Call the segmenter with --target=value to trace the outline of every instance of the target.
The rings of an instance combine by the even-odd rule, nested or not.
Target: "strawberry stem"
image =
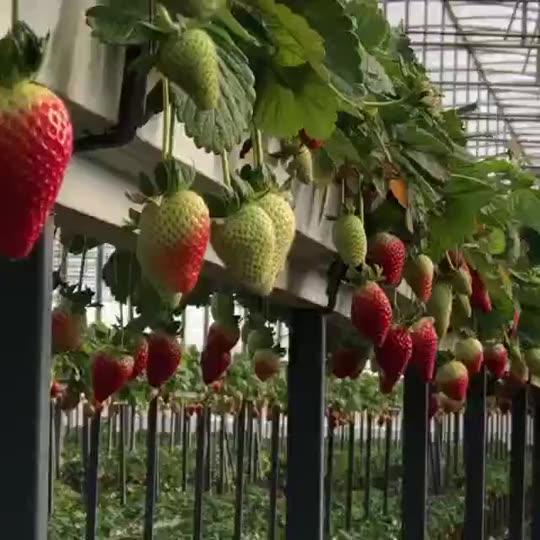
[[[254,164],[256,168],[262,167],[264,159],[262,143],[262,135],[260,129],[254,128],[252,137],[253,141],[254,153]]]
[[[228,156],[226,152],[223,152],[221,155],[222,172],[223,176],[223,181],[226,187],[231,188],[230,170]]]
[[[169,144],[170,140],[170,129],[171,125],[170,118],[170,102],[169,83],[167,78],[163,77],[163,113],[162,136],[162,155],[164,161],[170,156]]]

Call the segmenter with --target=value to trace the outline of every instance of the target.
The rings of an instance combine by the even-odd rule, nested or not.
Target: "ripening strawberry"
[[[208,385],[222,378],[229,367],[231,362],[231,356],[229,352],[210,346],[211,347],[206,346],[201,355],[201,363],[202,375],[204,384]]]
[[[73,310],[68,302],[64,302],[53,310],[51,316],[52,338],[52,349],[55,354],[79,350],[82,346],[85,330],[86,332],[86,316],[84,311]]]
[[[188,94],[200,110],[214,110],[218,105],[221,94],[219,76],[220,78],[217,49],[213,40],[205,30],[198,28],[191,28],[180,34],[174,33],[168,36],[160,46],[159,50],[157,67],[159,71]]]
[[[452,310],[452,290],[449,284],[443,282],[439,282],[434,285],[432,293],[427,305],[427,313],[434,318],[434,323],[439,339],[443,339],[448,331]]]
[[[336,378],[343,379],[347,377],[356,378],[360,373],[365,363],[366,358],[357,350],[350,348],[340,348],[332,353],[330,357],[330,366],[332,373]]]
[[[257,200],[257,204],[266,212],[273,222],[275,239],[275,248],[273,260],[273,281],[284,268],[296,234],[296,219],[295,214],[289,203],[283,195],[276,193],[268,193],[261,198]]]
[[[479,372],[483,363],[484,356],[483,353],[483,347],[480,341],[473,337],[469,337],[459,340],[455,345],[454,354],[457,360],[461,361],[467,368],[470,375],[474,375]]]
[[[410,333],[405,327],[395,326],[389,329],[386,338],[381,346],[375,349],[376,360],[380,368],[384,373],[385,378],[392,386],[399,380],[411,358],[413,345]]]
[[[231,275],[241,284],[254,293],[266,296],[272,291],[274,279],[274,266],[276,246],[274,224],[265,210],[255,203],[247,203],[238,212],[226,218],[223,224],[213,223],[211,241],[216,253],[226,266]]]
[[[274,339],[272,329],[268,327],[261,327],[250,331],[247,337],[247,342],[246,342],[248,353],[253,356],[258,350],[263,349],[270,349],[274,343]]]
[[[465,262],[462,266],[455,270],[452,274],[452,283],[453,287],[457,294],[462,294],[467,296],[471,296],[472,292],[472,278],[470,270],[467,264]]]
[[[377,283],[370,281],[356,289],[353,296],[351,306],[351,320],[357,331],[363,336],[371,340],[375,346],[380,346],[384,342],[392,321],[392,308],[389,300],[386,294],[383,290]]]
[[[293,176],[300,182],[304,184],[309,185],[314,182],[313,157],[310,149],[306,146],[302,146],[295,155],[288,168],[289,173]]]
[[[41,63],[43,42],[37,38],[26,24],[18,22],[0,42],[0,56],[4,61],[0,67],[0,229],[0,256],[8,258],[23,258],[30,253],[42,230],[59,191],[72,151],[72,126],[68,112],[63,102],[43,85],[31,82]]]
[[[240,339],[240,331],[236,320],[232,319],[231,321],[224,322],[214,321],[209,328],[207,338],[206,347],[218,351],[229,352],[233,349]]]
[[[191,291],[197,282],[210,235],[210,220],[209,211],[202,197],[192,190],[181,189],[175,193],[164,197],[159,205],[152,201],[146,204],[140,218],[140,232],[137,243],[137,257],[143,272],[158,292],[179,293],[185,294]]]
[[[427,302],[431,296],[434,270],[434,266],[432,260],[427,256],[421,253],[419,256],[407,263],[404,273],[405,279],[420,302]]]
[[[137,340],[134,348],[133,355],[134,362],[132,374],[130,379],[134,379],[145,371],[147,365],[148,359],[148,353],[149,349],[148,342],[144,336],[140,336]]]
[[[53,380],[51,383],[50,390],[50,397],[53,399],[59,396],[61,391],[61,387],[59,382],[57,380]]]
[[[215,292],[212,296],[210,304],[210,311],[213,319],[217,321],[223,321],[221,320],[229,321],[234,319],[234,311],[235,307],[234,302],[234,297],[230,294]]]
[[[280,368],[280,355],[271,349],[258,349],[253,356],[254,370],[256,375],[262,382],[266,381],[278,373]]]
[[[508,360],[508,354],[507,350],[502,343],[488,345],[484,349],[484,361],[487,368],[495,377],[496,379],[500,379],[506,371]]]
[[[469,372],[464,364],[456,360],[453,360],[440,367],[437,371],[435,380],[438,389],[451,399],[460,402],[464,400],[466,396],[469,380]]]
[[[182,350],[180,344],[175,336],[159,331],[151,334],[147,338],[149,347],[146,373],[149,384],[153,387],[158,388],[172,377],[180,363],[182,355]]]
[[[414,367],[421,378],[425,383],[430,382],[433,378],[438,342],[437,334],[433,322],[435,321],[430,317],[424,317],[419,320],[411,327],[410,332],[413,346],[413,350],[410,362]]]
[[[367,251],[367,241],[364,226],[360,217],[352,213],[344,213],[335,222],[333,228],[333,242],[340,257],[346,265],[356,268],[364,263]]]
[[[488,291],[479,274],[476,270],[471,269],[472,286],[471,303],[472,307],[486,313],[492,312],[492,306],[490,296]]]
[[[540,348],[531,348],[526,351],[524,357],[525,363],[526,363],[531,375],[538,377],[540,376]]]
[[[453,413],[459,412],[462,408],[465,402],[461,401],[452,399],[445,395],[446,394],[440,393],[440,404],[444,412],[448,414]]]
[[[133,367],[133,358],[126,355],[121,355],[111,351],[104,350],[95,354],[92,359],[91,369],[92,375],[92,385],[94,397],[97,403],[102,403],[113,394],[122,388],[129,379],[132,373]]]
[[[322,147],[324,143],[323,140],[311,138],[307,133],[305,129],[302,128],[299,132],[299,137],[302,143],[310,149],[318,149]]]
[[[405,246],[399,238],[391,234],[383,232],[378,234],[369,242],[368,253],[368,257],[372,263],[377,265],[381,268],[387,284],[393,286],[398,286],[401,280],[406,256],[406,251]]]

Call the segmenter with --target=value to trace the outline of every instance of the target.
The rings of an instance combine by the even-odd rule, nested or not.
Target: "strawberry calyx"
[[[81,289],[76,285],[72,285],[68,286],[65,286],[60,289],[61,305],[69,311],[69,312],[83,314],[89,306],[94,306],[91,301],[95,293],[89,288]]]
[[[38,38],[26,23],[18,21],[13,27],[0,41],[0,86],[10,88],[20,82],[32,78],[39,69],[43,58],[44,51],[48,38]]]

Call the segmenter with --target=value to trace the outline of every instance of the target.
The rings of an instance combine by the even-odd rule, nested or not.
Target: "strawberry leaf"
[[[231,150],[235,145],[239,143],[249,128],[255,98],[254,77],[244,53],[239,49],[226,31],[214,24],[209,24],[206,29],[213,39],[217,49],[220,74],[220,83],[221,95],[216,110],[203,111],[199,110],[191,98],[177,86],[172,84],[173,88],[178,120],[184,123],[186,134],[193,138],[196,145],[216,154]]]
[[[324,81],[320,79],[308,65],[297,68],[282,69],[279,74],[272,70],[267,69],[258,86],[254,118],[257,127],[267,134],[285,138],[295,136],[303,127],[313,138],[326,139],[331,135],[334,129],[337,118],[338,102],[332,90]]]

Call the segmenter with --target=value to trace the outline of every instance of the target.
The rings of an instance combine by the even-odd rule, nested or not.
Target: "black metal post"
[[[334,445],[336,433],[336,428],[334,427],[329,420],[327,430],[327,442],[326,465],[326,469],[324,485],[324,529],[325,537],[330,538],[331,536],[331,518],[332,496],[333,473],[334,451]]]
[[[99,447],[100,441],[101,408],[98,407],[92,419],[91,425],[90,446],[90,454],[88,464],[86,486],[87,493],[86,500],[86,540],[95,540],[97,531],[98,484]]]
[[[484,538],[485,514],[485,463],[486,441],[486,376],[485,367],[482,367],[481,372],[470,379],[464,422],[464,439],[466,484],[465,489],[465,507],[464,540],[476,540]]]
[[[122,404],[120,406],[120,428],[119,451],[120,485],[120,499],[121,505],[125,505],[127,502],[127,480],[126,457],[126,434],[127,428],[126,405]]]
[[[355,439],[355,418],[349,422],[348,451],[347,479],[346,492],[345,526],[346,530],[350,530],[352,523],[353,482],[354,480],[354,461]]]
[[[522,540],[525,536],[524,526],[525,524],[525,468],[526,434],[527,432],[526,425],[527,393],[525,389],[518,392],[512,399],[512,419],[511,442],[510,481],[510,495],[509,540]]]
[[[188,414],[187,410],[184,406],[183,424],[182,441],[182,455],[181,459],[182,463],[182,491],[185,492],[187,491],[187,479],[188,457],[189,434],[190,426],[190,418]]]
[[[296,540],[303,538],[314,540],[323,540],[323,437],[325,322],[322,315],[315,311],[304,309],[294,309],[291,318],[288,373],[288,427],[287,448],[288,452],[287,467],[287,515],[286,540]]]
[[[270,497],[269,520],[269,540],[276,540],[277,510],[277,494],[279,478],[279,444],[280,422],[280,409],[279,405],[274,405],[272,408],[271,445],[271,460],[270,483]]]
[[[202,498],[205,485],[206,469],[205,465],[207,465],[205,458],[208,450],[206,443],[207,433],[206,426],[209,421],[209,408],[205,408],[205,410],[200,412],[197,417],[197,442],[196,453],[195,476],[195,495],[194,508],[193,539],[198,540],[202,539]]]
[[[237,437],[236,450],[237,454],[236,473],[235,511],[233,540],[241,540],[242,536],[243,519],[244,485],[244,467],[245,457],[246,421],[247,411],[246,402],[244,402],[237,420]]]
[[[532,508],[538,509],[540,506],[540,389],[536,387],[530,387],[533,393],[534,405],[533,428],[533,440],[532,463]],[[531,535],[531,540],[540,540],[540,512],[534,511],[532,512]]]
[[[211,407],[207,406],[205,409],[205,441],[206,439],[205,448],[204,480],[204,491],[210,491],[213,474],[213,462],[212,458],[213,454],[212,429],[212,414]]]
[[[402,518],[402,540],[424,540],[426,536],[427,478],[427,455],[428,433],[428,386],[418,376],[413,366],[409,366],[405,373],[403,407],[403,438],[402,445],[403,451]]]
[[[3,380],[7,381],[0,396],[0,403],[5,414],[1,425],[7,440],[0,447],[0,477],[4,487],[0,495],[0,520],[4,534],[22,539],[43,540],[47,539],[48,495],[48,468],[49,454],[48,433],[49,429],[51,300],[52,270],[52,227],[50,222],[28,258],[17,261],[0,259],[0,295],[3,305],[0,316],[0,326],[2,334],[2,356],[6,359],[2,367]],[[24,398],[20,397],[24,388]],[[18,409],[13,411],[14,403]]]
[[[364,472],[364,499],[363,503],[364,509],[364,515],[366,519],[369,517],[370,511],[370,503],[371,499],[370,495],[371,487],[371,462],[372,444],[373,422],[373,418],[371,412],[367,411],[366,430],[367,431],[366,438],[366,446]]]
[[[143,540],[153,540],[154,536],[153,526],[156,500],[156,486],[157,446],[157,426],[158,396],[154,396],[150,402],[148,412],[147,441],[147,467],[145,512]]]
[[[55,403],[53,399],[50,402],[49,427],[49,459],[48,482],[48,511],[49,517],[52,515],[54,506],[54,485],[56,476],[55,473],[55,447],[54,424],[54,411]]]
[[[389,417],[386,421],[385,444],[384,467],[383,497],[383,512],[385,515],[388,514],[388,500],[389,496],[390,474],[390,459],[392,440],[392,434],[393,418]]]

